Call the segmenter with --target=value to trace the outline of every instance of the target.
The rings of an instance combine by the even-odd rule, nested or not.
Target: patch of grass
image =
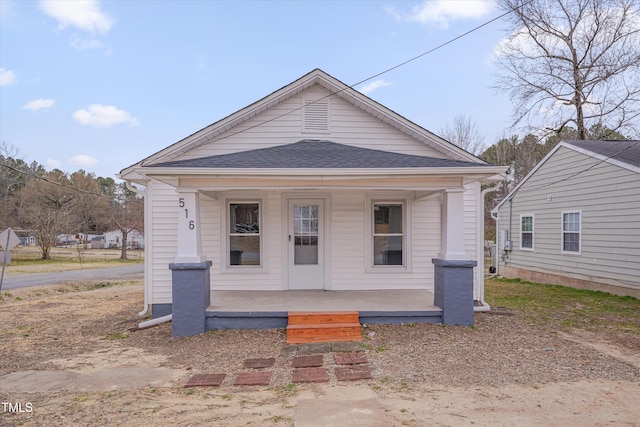
[[[373,346],[371,344],[365,343],[361,343],[361,347],[364,349],[369,350],[373,349]]]
[[[85,402],[89,399],[89,395],[87,394],[81,394],[77,396],[73,399],[73,400],[77,402]]]
[[[224,394],[220,396],[223,400],[230,400],[231,398],[231,396],[227,394]]]
[[[128,338],[128,335],[118,331],[114,331],[105,336],[106,337],[101,338],[101,340],[115,340],[124,339]]]
[[[378,352],[383,352],[387,350],[387,346],[388,345],[385,344],[375,347],[375,351]]]
[[[504,279],[492,278],[485,281],[485,293],[487,302],[492,306],[509,308],[528,321],[543,327],[551,327],[562,330],[576,328],[599,332],[605,331],[615,333],[622,331],[636,335],[640,335],[640,300],[632,297],[622,297],[603,292],[578,289],[569,287],[528,282],[517,279]]]

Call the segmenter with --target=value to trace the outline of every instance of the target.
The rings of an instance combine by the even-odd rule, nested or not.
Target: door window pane
[[[297,265],[317,265],[319,261],[319,256],[318,241],[319,237],[318,228],[318,205],[294,205],[294,263]]]

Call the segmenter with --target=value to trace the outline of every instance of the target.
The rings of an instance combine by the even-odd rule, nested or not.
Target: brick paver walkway
[[[329,382],[329,378],[328,373],[325,368],[317,367],[310,367],[306,368],[298,368],[294,370],[293,375],[293,383],[324,383]]]
[[[335,368],[335,374],[338,381],[352,381],[364,379],[372,379],[371,371],[369,367],[364,365],[356,365],[358,366],[346,367],[339,367]]]
[[[211,386],[220,386],[227,374],[197,374],[191,377],[188,381],[184,386],[186,388],[192,387]]]
[[[323,366],[323,355],[319,355],[303,356],[298,356],[294,357],[291,366],[295,368],[300,368],[319,367]]]
[[[334,354],[335,363],[339,365],[355,365],[366,364],[369,362],[363,352],[352,352],[350,353],[338,353]]]
[[[261,371],[257,372],[254,371],[250,372],[242,372],[237,375],[234,385],[268,385],[272,374],[272,372],[268,371]]]
[[[291,363],[293,383],[328,383],[331,377],[328,369],[334,364],[328,358],[329,367],[325,368],[325,353],[333,353],[333,360],[337,366],[333,372],[337,381],[352,381],[373,378],[368,364],[368,360],[363,352],[358,350],[362,348],[360,343],[346,342],[338,343],[313,343],[294,346],[288,344],[283,350],[282,355],[286,358],[292,358]],[[252,371],[238,372],[232,385],[241,386],[269,385],[272,374],[272,370],[263,370],[275,367],[276,357],[269,358],[257,358],[245,359],[242,364],[243,369],[255,369]],[[220,386],[227,376],[224,372],[216,374],[195,374],[187,382],[184,387]]]

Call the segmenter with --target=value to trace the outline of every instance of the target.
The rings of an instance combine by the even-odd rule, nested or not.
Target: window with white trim
[[[404,203],[400,202],[373,202],[373,243],[372,247],[373,251],[373,266],[405,266],[405,234]]]
[[[261,266],[261,225],[260,202],[256,201],[230,202],[228,205],[229,218],[228,231],[228,258],[227,265],[231,267],[236,266]]]
[[[573,253],[579,254],[581,250],[581,211],[575,211],[573,212],[563,212],[562,215],[562,243],[561,241],[562,252]]]
[[[534,214],[521,214],[520,217],[520,250],[534,250]]]

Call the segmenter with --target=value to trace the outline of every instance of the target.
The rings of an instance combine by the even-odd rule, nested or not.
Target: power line
[[[355,90],[355,87],[383,75],[417,60],[477,31],[482,28],[489,25],[494,22],[501,19],[514,11],[531,3],[536,0],[530,0],[520,5],[515,7],[461,34],[409,59],[366,78],[337,91],[328,94],[308,104],[314,104],[348,90]],[[302,105],[272,118],[240,130],[235,132],[228,133],[220,137],[217,141],[223,140],[240,134],[272,122],[286,116],[305,108],[306,106]],[[144,159],[140,163],[143,167],[146,159]]]
[[[25,171],[11,166],[5,163],[0,163],[0,166],[2,166],[24,175],[30,176],[35,179],[39,179],[48,183],[89,195],[98,197],[105,198],[111,201],[115,200],[120,202],[125,201],[142,204],[143,202],[135,199],[131,200],[126,200],[121,198],[113,197],[104,194],[98,193],[83,189],[70,185],[51,180],[45,177],[40,176],[32,172]]]

